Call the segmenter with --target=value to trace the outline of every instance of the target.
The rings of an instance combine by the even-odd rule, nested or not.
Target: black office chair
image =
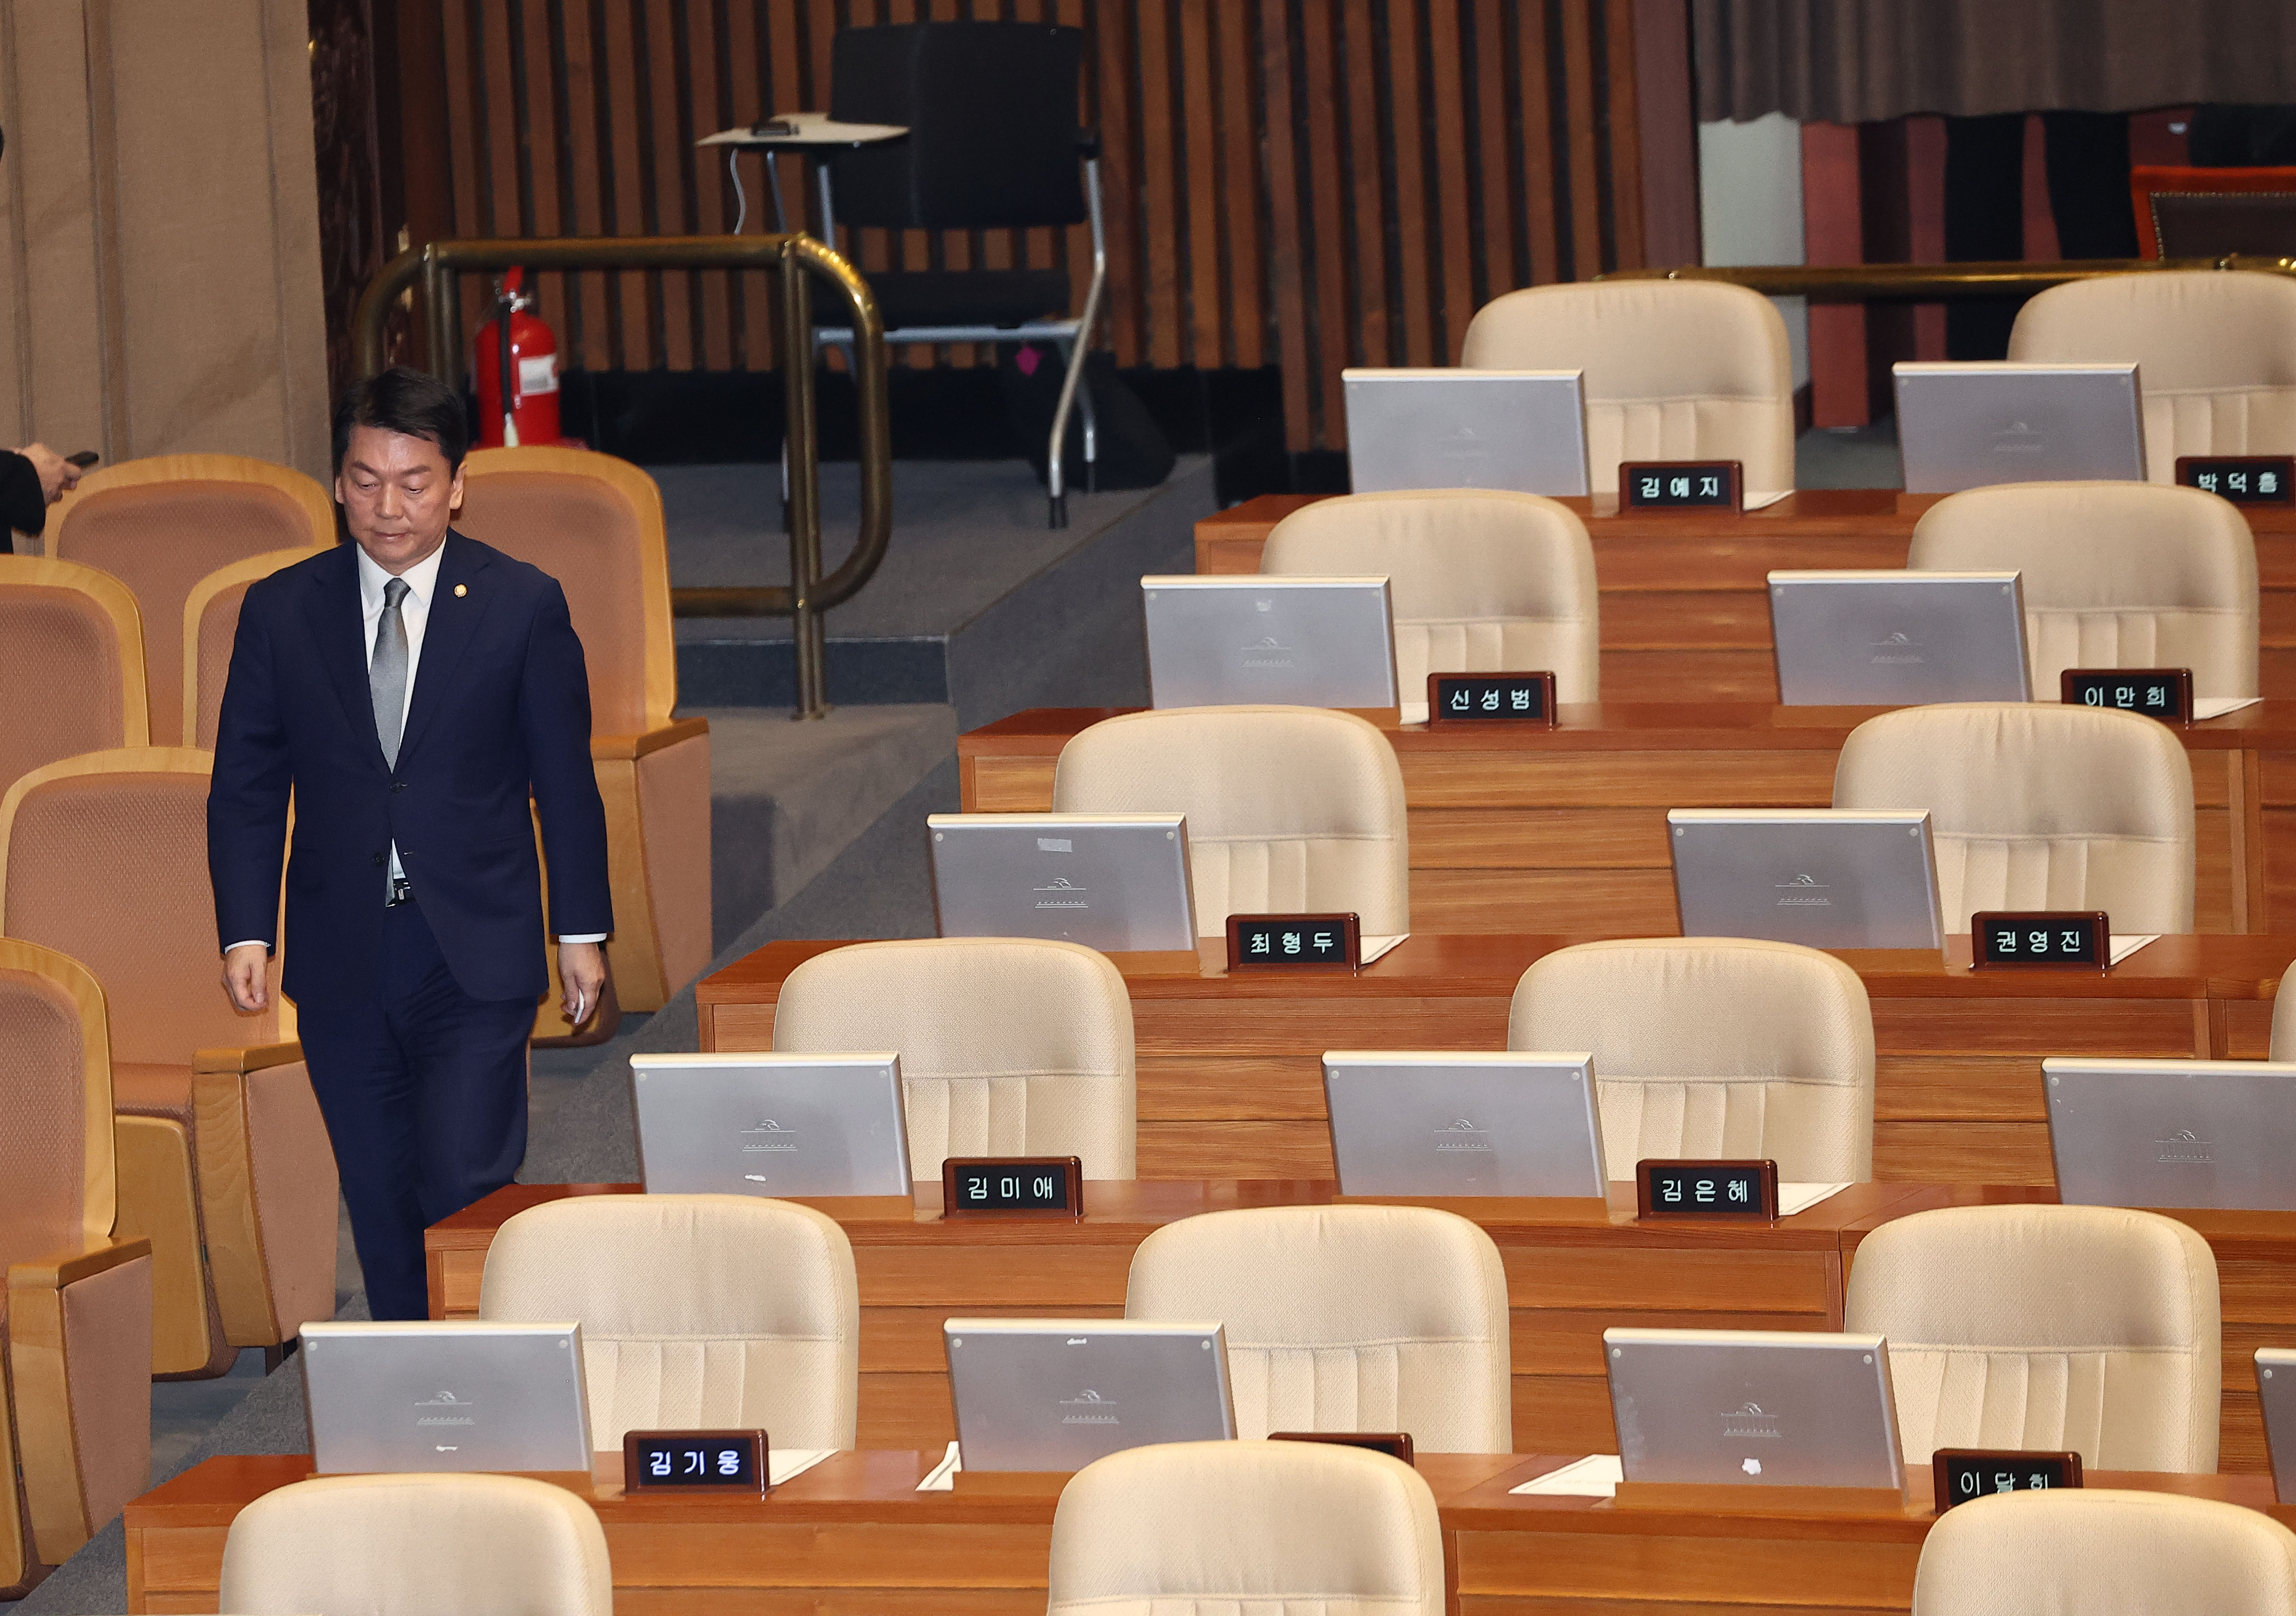
[[[1052,426],[1047,470],[1051,526],[1067,525],[1062,447],[1071,407],[1080,405],[1086,490],[1095,487],[1097,438],[1089,389],[1079,393],[1083,351],[1090,346],[1107,275],[1097,135],[1077,124],[1084,35],[1078,28],[968,21],[846,29],[832,43],[830,115],[838,121],[906,125],[906,138],[838,152],[822,169],[823,239],[834,248],[837,222],[895,229],[988,229],[1091,225],[1093,272],[1080,318],[1068,319],[1072,284],[1065,268],[897,271],[869,276],[891,344],[1049,341],[1062,354],[1066,371]],[[852,351],[850,329],[823,327],[817,340]]]

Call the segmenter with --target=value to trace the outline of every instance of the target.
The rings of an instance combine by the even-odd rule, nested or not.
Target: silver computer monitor
[[[631,1058],[640,1174],[646,1192],[662,1194],[739,1194],[768,1196],[910,1196],[912,1186],[898,1062],[894,1052],[810,1054],[730,1053],[634,1054]]]
[[[2284,1504],[2296,1503],[2296,1349],[2264,1348],[2254,1352],[2254,1365],[2277,1502]]]
[[[579,1327],[576,1322],[505,1323],[458,1320],[422,1322],[317,1321],[302,1325],[300,1353],[315,1471],[324,1473],[430,1472],[590,1472],[593,1460]]]
[[[1235,1426],[1222,1325],[1216,1321],[1155,1322],[1104,1318],[1075,1319],[950,1318],[944,1323],[944,1340],[963,1464],[967,1471],[1074,1471],[1113,1451],[1156,1443],[1234,1439]]]
[[[2021,578],[2016,571],[1779,570],[1767,574],[1775,660],[1782,704],[1901,706],[1938,702],[2030,700],[2030,688]]]
[[[1589,1054],[1332,1051],[1323,1056],[1324,1079],[1339,1191],[1349,1195],[1603,1197],[1607,1176]]]
[[[2146,465],[2137,366],[2132,362],[2100,364],[2035,364],[2000,362],[1906,362],[1893,365],[1898,425],[1905,488],[1908,492],[1950,492],[1983,486],[2035,480],[2144,480]]]
[[[1199,922],[1193,908],[1185,816],[1176,812],[1127,815],[962,814],[929,816],[928,825],[939,935],[1031,937],[1074,942],[1105,952],[1193,950]],[[1224,929],[1225,915],[1204,923]]]
[[[1582,372],[1423,368],[1387,369],[1349,368],[1341,372],[1353,491],[1464,488],[1505,489],[1553,496],[1586,496],[1589,491]]]
[[[1681,934],[1768,939],[1829,949],[1889,948],[1942,949],[1945,937],[1929,816],[1925,810],[1674,809],[1667,816]]]
[[[1384,576],[1318,577],[1298,575],[1150,575],[1142,578],[1150,702],[1158,709],[1259,703],[1358,709],[1392,708],[1398,704],[1389,581]]]
[[[2066,1203],[2145,1207],[2296,1210],[2296,1063],[2235,1061],[2116,1060],[2053,1056],[2043,1062],[2045,1095],[2059,1199]]]
[[[1899,1445],[1885,1341],[1881,1334],[1613,1328],[1603,1334],[1622,1474],[1629,1481],[1903,1488]]]

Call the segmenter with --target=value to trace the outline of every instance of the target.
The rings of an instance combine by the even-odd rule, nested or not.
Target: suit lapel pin
[[[467,585],[458,584],[455,587],[453,593],[458,598],[466,596],[468,593]]]

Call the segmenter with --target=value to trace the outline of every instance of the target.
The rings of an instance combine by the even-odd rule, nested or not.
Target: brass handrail
[[[363,293],[353,323],[360,374],[372,376],[384,366],[384,324],[393,302],[420,281],[427,319],[429,371],[451,382],[459,375],[459,304],[455,277],[462,273],[524,267],[528,270],[742,269],[771,271],[778,276],[787,443],[788,507],[791,581],[789,586],[673,589],[673,611],[682,617],[791,616],[796,657],[796,717],[815,718],[825,713],[825,640],[821,613],[849,601],[868,582],[885,555],[890,535],[890,457],[883,323],[867,284],[845,258],[808,235],[762,235],[447,240],[402,252],[382,269]],[[831,283],[850,310],[859,421],[860,521],[855,551],[833,573],[821,577],[817,418],[814,366],[791,358],[814,352],[808,275]]]
[[[1737,284],[1770,296],[1800,296],[1820,303],[1849,303],[1879,300],[1928,301],[1968,297],[2030,294],[2071,282],[2109,275],[2176,270],[2250,271],[2296,275],[2296,259],[2229,254],[2217,258],[2101,260],[1825,266],[1694,267],[1621,269],[1597,277],[1605,280],[1700,280]]]

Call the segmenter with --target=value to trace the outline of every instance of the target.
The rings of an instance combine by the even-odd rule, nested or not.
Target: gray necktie
[[[393,577],[385,584],[384,604],[377,629],[370,669],[370,685],[377,736],[387,764],[394,768],[400,746],[407,681],[409,646],[401,608],[410,587],[402,579]]]

